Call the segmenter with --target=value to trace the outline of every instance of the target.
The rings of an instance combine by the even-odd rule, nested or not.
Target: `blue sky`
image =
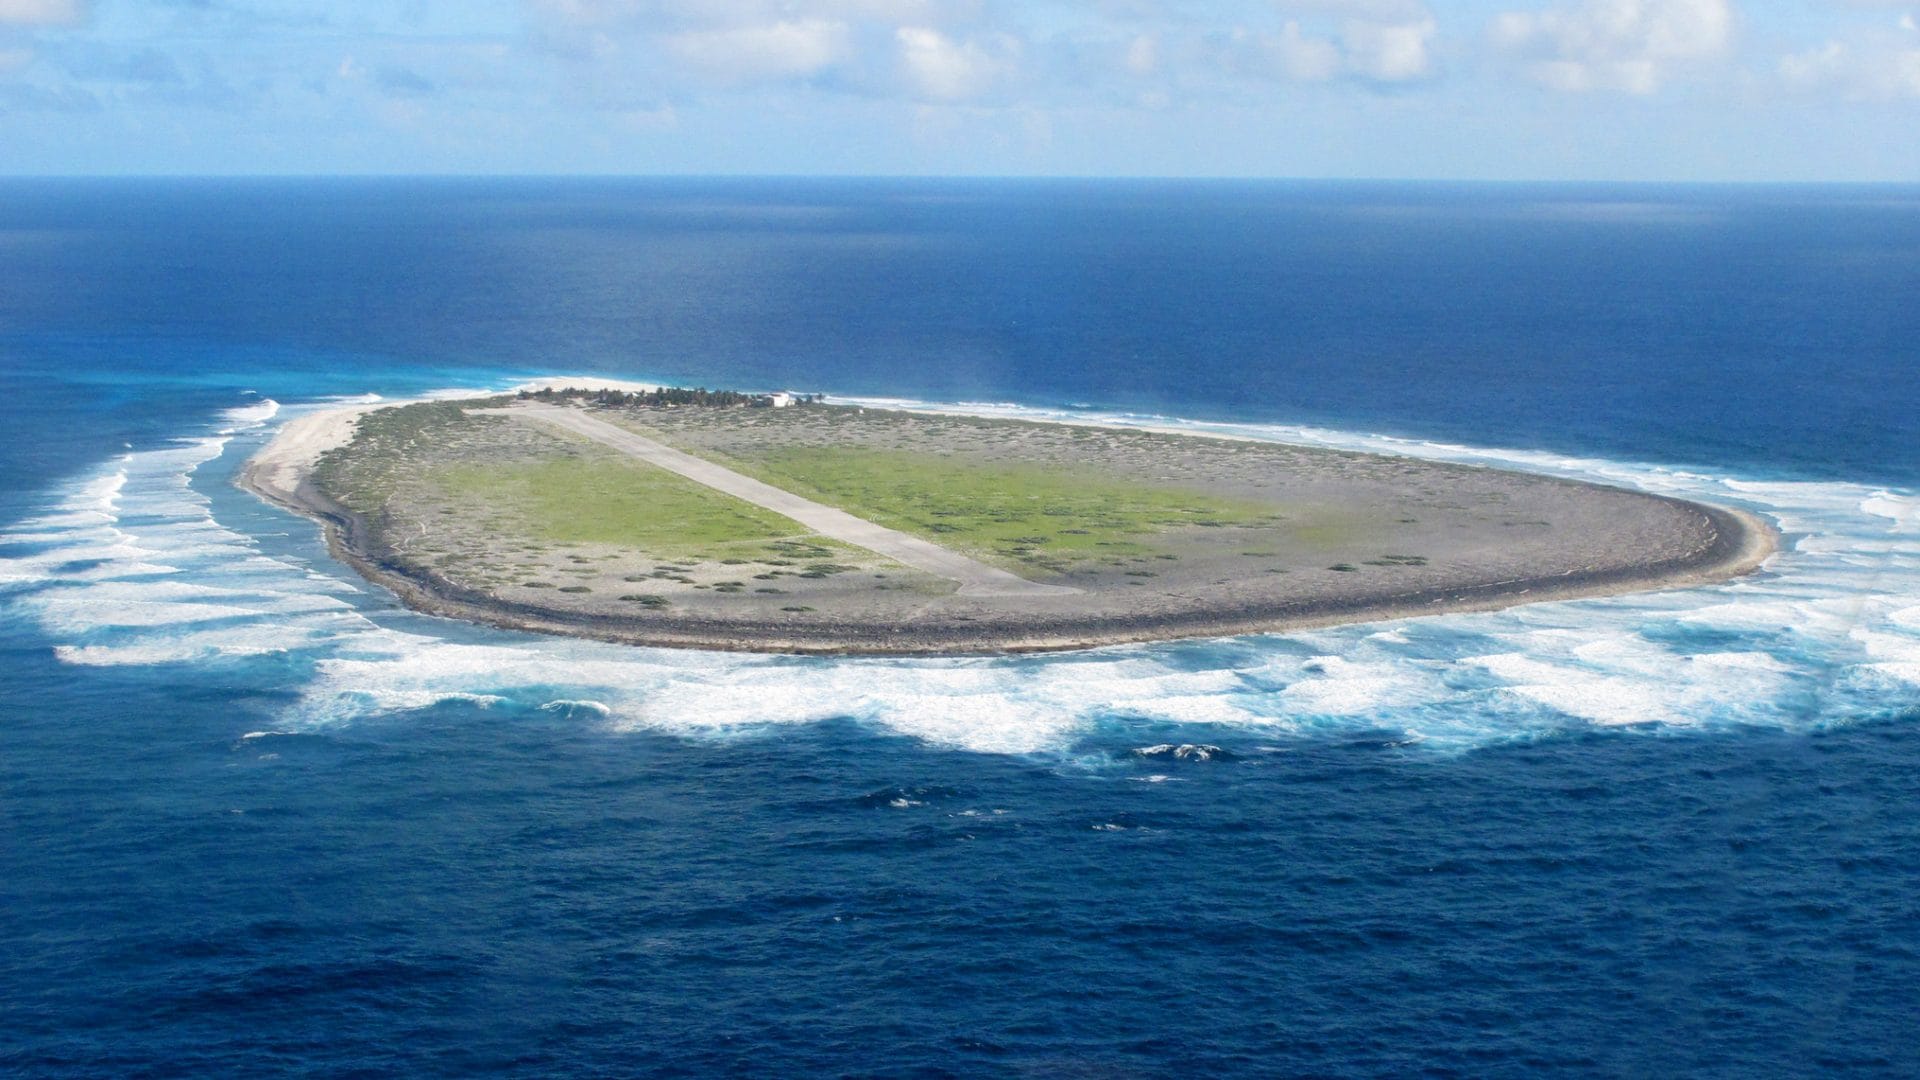
[[[983,174],[1707,180],[1920,180],[1920,0],[690,0],[331,0],[0,0],[0,173],[572,173]]]

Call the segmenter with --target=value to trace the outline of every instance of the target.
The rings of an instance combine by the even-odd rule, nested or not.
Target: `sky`
[[[683,0],[0,0],[0,174],[757,174],[1183,176],[1662,181],[1920,181],[1920,0]]]

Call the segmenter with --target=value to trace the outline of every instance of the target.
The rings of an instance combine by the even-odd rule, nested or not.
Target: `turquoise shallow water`
[[[0,656],[11,691],[0,715],[0,899],[5,905],[0,1063],[30,1073],[380,1070],[955,1074],[1210,1073],[1913,1073],[1907,1005],[1920,989],[1920,825],[1912,810],[1920,742],[1920,453],[1911,435],[1920,195],[1904,189],[1622,189],[1269,185],[371,181],[10,183],[0,201],[0,355],[13,390],[0,405]],[[1160,424],[1539,470],[1745,506],[1779,523],[1787,543],[1763,574],[1718,587],[1274,636],[1140,646],[1053,657],[830,661],[628,649],[458,626],[407,612],[327,559],[312,528],[232,489],[237,464],[288,417],[346,396],[398,396],[576,371]]]

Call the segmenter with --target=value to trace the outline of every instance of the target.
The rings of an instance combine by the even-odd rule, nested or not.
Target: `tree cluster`
[[[700,407],[770,407],[774,402],[774,394],[751,394],[728,390],[711,390],[704,388],[665,387],[641,392],[628,392],[610,389],[584,389],[568,387],[520,391],[521,400],[536,400],[544,402],[575,402],[604,407],[637,408],[653,408],[675,406]],[[820,394],[790,395],[794,404],[814,404],[823,398]]]

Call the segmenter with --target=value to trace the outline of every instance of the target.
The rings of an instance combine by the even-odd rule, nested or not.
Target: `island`
[[[1271,632],[1710,583],[1754,570],[1774,550],[1775,530],[1742,511],[1557,477],[1424,460],[1125,426],[1008,419],[825,403],[816,396],[653,387],[548,385],[490,397],[345,407],[293,419],[240,472],[242,487],[323,524],[332,553],[419,611],[517,629],[646,645],[791,653],[952,654],[1058,650],[1177,638]]]

